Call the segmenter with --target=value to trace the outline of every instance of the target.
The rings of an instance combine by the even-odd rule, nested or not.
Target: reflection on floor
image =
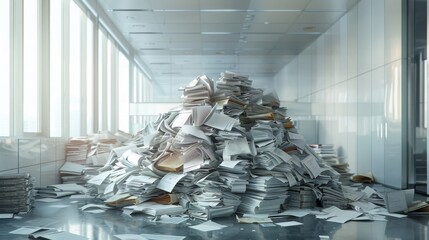
[[[85,236],[89,239],[100,239],[104,240],[117,239],[114,235],[119,234],[158,234],[184,236],[188,239],[304,239],[340,239],[428,239],[429,215],[411,216],[400,218],[386,217],[388,221],[381,221],[363,222],[351,221],[344,224],[339,224],[316,219],[314,215],[309,215],[300,218],[294,217],[288,217],[280,219],[274,219],[274,222],[297,221],[304,224],[299,226],[285,227],[276,226],[267,228],[257,224],[238,224],[234,216],[227,218],[215,218],[214,222],[228,226],[220,230],[208,232],[203,232],[187,227],[203,221],[190,219],[179,224],[165,224],[153,222],[151,217],[140,215],[126,216],[119,210],[111,210],[101,213],[93,213],[83,212],[78,208],[89,203],[101,203],[101,201],[93,199],[77,200],[67,198],[52,203],[37,202],[33,211],[26,215],[20,215],[23,219],[0,219],[0,239],[29,239],[24,235],[14,235],[8,233],[22,226],[31,226],[50,227],[80,235]],[[426,200],[425,196],[416,196],[421,200]]]

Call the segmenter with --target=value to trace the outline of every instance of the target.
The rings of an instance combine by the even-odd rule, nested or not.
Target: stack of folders
[[[28,213],[32,209],[34,201],[33,186],[33,179],[28,172],[23,174],[18,174],[0,175],[0,213]]]
[[[49,185],[45,187],[35,188],[36,190],[36,196],[39,198],[59,198],[72,195],[79,194],[86,194],[88,190],[84,187],[83,186],[72,183],[68,184],[59,184]]]

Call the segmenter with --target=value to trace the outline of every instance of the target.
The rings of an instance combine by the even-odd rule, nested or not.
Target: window
[[[23,5],[23,125],[24,132],[33,132],[31,133],[39,132],[39,96],[38,68],[39,63],[38,58],[39,41],[38,28],[38,19],[39,1],[35,0],[24,0]]]
[[[11,69],[10,60],[10,48],[10,0],[4,0],[0,2],[0,37],[0,52],[3,53],[0,57],[0,72],[2,76],[0,79],[0,103],[3,105],[0,109],[0,136],[10,136],[10,96],[10,67]]]
[[[70,114],[70,130],[69,132],[70,136],[80,136],[81,134],[81,94],[81,29],[81,11],[79,7],[71,0],[70,9],[70,60],[69,71],[70,75],[69,79],[70,109],[69,108]]]
[[[50,1],[50,102],[50,137],[62,137],[62,55],[62,1]]]
[[[87,123],[87,133],[94,133],[94,113],[93,115],[94,107],[93,108],[94,100],[94,80],[93,76],[94,58],[93,53],[94,49],[93,45],[94,37],[93,38],[94,25],[93,21],[88,17],[86,25],[87,24],[86,28],[87,32],[86,47],[87,51],[86,54],[87,78],[86,76],[87,86],[86,96],[87,102],[87,115],[86,119]]]
[[[127,132],[130,132],[129,125],[129,106],[130,96],[129,91],[130,93],[129,84],[129,61],[123,53],[119,51],[118,62],[118,77],[119,75],[118,82],[118,109],[119,121],[118,125],[120,130]]]

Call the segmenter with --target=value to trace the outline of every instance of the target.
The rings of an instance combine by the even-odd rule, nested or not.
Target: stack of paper
[[[275,213],[282,207],[288,207],[287,199],[289,188],[295,186],[307,186],[313,193],[301,188],[291,203],[298,207],[313,206],[316,199],[329,201],[334,192],[321,189],[338,181],[339,175],[307,146],[304,139],[286,116],[285,108],[281,108],[274,94],[263,96],[262,91],[251,87],[252,81],[246,76],[225,71],[217,83],[215,93],[213,81],[205,76],[199,76],[183,89],[183,106],[160,115],[158,119],[146,126],[133,141],[128,141],[126,146],[114,148],[111,152],[106,163],[100,170],[100,174],[89,181],[102,199],[127,199],[134,195],[133,201],[143,202],[150,200],[163,203],[174,204],[178,201],[183,209],[187,210],[191,216],[204,219],[230,215],[237,211],[243,213]],[[134,211],[131,205],[127,211]],[[142,138],[145,146],[140,145]]]
[[[242,202],[239,207],[238,211],[242,213],[270,213],[279,211],[280,207],[285,201],[287,197],[288,184],[281,181],[276,178],[272,177],[265,176],[263,177],[255,177],[250,179],[247,187],[248,191],[242,196]]]
[[[199,76],[188,84],[183,90],[183,94],[182,97],[184,100],[184,106],[195,106],[208,104],[210,100],[209,96],[213,94],[214,88],[213,83],[210,79],[205,76]]]
[[[308,186],[303,185],[301,186],[296,186],[289,188],[289,197],[287,205],[288,207],[303,208],[312,208],[316,206],[316,202],[317,198],[312,188]]]
[[[14,174],[0,175],[0,213],[21,213],[19,212],[27,213],[32,209],[34,201],[33,187],[33,183],[34,179],[30,176],[29,172],[24,174]]]
[[[63,183],[77,183],[84,184],[86,181],[84,174],[84,170],[85,166],[77,163],[72,162],[68,162],[66,161],[60,169],[59,171],[62,182]]]
[[[88,189],[80,185],[74,184],[75,183],[72,183],[68,184],[63,184],[47,185],[49,186],[39,188],[35,188],[36,190],[36,196],[39,198],[59,198],[72,195],[79,194],[86,194],[88,190]]]
[[[346,205],[350,202],[345,197],[342,190],[341,185],[337,184],[339,183],[330,182],[330,184],[325,186],[320,187],[323,193],[322,202],[323,207],[328,207],[335,206],[342,209],[346,209],[348,206]]]
[[[88,152],[89,154],[90,146],[90,140],[87,138],[72,138],[66,145],[65,149],[65,153],[66,161],[70,162],[74,162],[84,164],[86,163]]]

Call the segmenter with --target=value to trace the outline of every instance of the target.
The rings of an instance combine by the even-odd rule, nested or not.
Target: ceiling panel
[[[249,42],[253,41],[266,42],[276,42],[281,38],[283,34],[246,34],[247,40]]]
[[[244,20],[246,16],[246,13],[240,12],[201,12],[201,22],[204,23],[213,23],[217,24],[230,23],[243,23]]]
[[[175,24],[169,23],[171,24],[165,24],[161,25],[164,32],[169,33],[196,33],[200,34],[201,30],[201,25],[197,23],[179,24]]]
[[[305,10],[308,11],[345,11],[356,4],[358,0],[312,0]]]
[[[185,11],[187,12],[155,12],[154,14],[156,18],[158,23],[188,23],[190,24],[199,23],[200,19],[200,15],[199,12]]]
[[[297,23],[320,23],[329,24],[331,25],[343,15],[344,15],[344,12],[303,12],[299,17],[296,22]]]
[[[173,9],[176,10],[198,10],[200,6],[199,5],[199,1],[197,0],[183,0],[177,1],[179,0],[174,1],[168,0],[150,0],[153,9],[157,9],[164,10],[164,9],[169,10]]]
[[[200,0],[200,5],[201,9],[236,9],[247,10],[249,6],[250,0]]]
[[[244,32],[252,32],[271,33],[286,32],[290,26],[290,24],[284,23],[279,23],[275,24],[269,23],[270,24],[258,23],[254,23],[250,25],[249,24],[249,29],[246,31]]]
[[[240,32],[243,26],[243,24],[242,23],[236,24],[238,23],[227,23],[223,24],[213,23],[206,24],[208,23],[205,23],[201,24],[201,32]]]
[[[283,10],[303,10],[307,5],[310,1],[311,0],[252,0],[249,6],[249,9],[263,10],[266,9],[274,9],[278,10],[282,9]]]
[[[316,39],[343,15],[358,0],[174,0],[98,0],[104,10],[136,50],[155,80],[166,79],[170,82],[174,81],[176,85],[180,86],[179,81],[193,79],[197,74],[208,73],[218,77],[220,72],[226,69],[240,71],[245,74],[258,74],[257,76],[272,76],[289,62],[303,49]]]
[[[105,0],[103,1],[98,1],[102,4],[108,9],[150,9],[152,6],[150,1],[132,0],[120,0],[122,1],[114,0]]]
[[[266,23],[264,22],[273,23],[286,23],[286,24],[290,23],[294,23],[299,16],[300,16],[301,12],[258,12],[254,13],[251,13],[255,16],[253,22],[256,23]]]

